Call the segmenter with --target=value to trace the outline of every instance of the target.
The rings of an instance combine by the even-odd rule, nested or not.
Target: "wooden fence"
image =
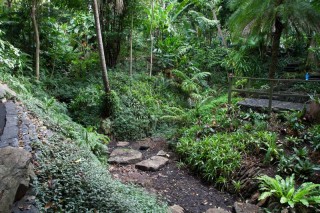
[[[314,80],[292,79],[276,79],[260,78],[242,77],[238,77],[234,76],[231,74],[229,74],[228,79],[229,84],[228,93],[228,104],[231,104],[232,92],[238,92],[246,94],[250,94],[263,95],[267,96],[269,100],[268,109],[271,113],[272,107],[273,96],[298,97],[302,97],[306,98],[310,97],[310,93],[302,93],[276,92],[274,91],[275,87],[275,84],[280,82],[283,83],[295,83],[299,82],[310,83],[319,83],[320,81],[318,80]],[[263,91],[256,89],[251,88],[252,84],[255,81],[263,81],[267,82],[268,88]],[[236,79],[243,80],[247,80],[246,84],[246,88],[233,88],[233,84]],[[320,96],[319,94],[316,94],[316,96]]]

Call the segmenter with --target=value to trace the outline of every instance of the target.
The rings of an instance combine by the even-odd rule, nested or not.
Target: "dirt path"
[[[176,155],[171,151],[168,148],[166,141],[158,138],[153,140],[149,149],[145,150],[139,150],[139,145],[135,142],[130,143],[129,148],[141,151],[144,159],[154,156],[161,150],[165,151],[167,153],[170,160],[168,164],[158,171],[153,172],[149,171],[142,171],[135,168],[135,165],[110,165],[109,170],[113,177],[125,183],[133,183],[144,187],[146,190],[159,196],[166,200],[171,205],[178,205],[184,208],[185,212],[196,213],[204,212],[210,208],[219,207],[227,210],[231,210],[235,200],[236,199],[229,194],[218,191],[211,185],[209,185],[201,181],[201,179],[195,176],[185,168],[182,165],[178,160]],[[115,150],[117,142],[111,142],[109,145],[110,151]]]

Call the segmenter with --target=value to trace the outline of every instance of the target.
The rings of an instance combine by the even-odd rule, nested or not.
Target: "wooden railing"
[[[310,93],[293,93],[283,92],[279,93],[274,91],[276,83],[294,83],[298,82],[311,83],[320,83],[320,81],[318,80],[314,80],[292,79],[276,79],[260,78],[242,77],[238,77],[234,76],[231,74],[229,74],[228,79],[229,83],[228,96],[228,104],[231,104],[232,92],[238,92],[246,94],[266,95],[269,100],[268,109],[271,113],[272,107],[273,96],[297,97],[301,97],[306,98],[310,97],[310,94],[313,94],[313,91],[310,91]],[[251,88],[253,81],[266,81],[269,88],[263,91],[256,89]],[[241,89],[235,88],[233,88],[233,84],[235,79],[245,79],[247,80],[246,85],[246,89],[242,88]],[[316,94],[316,96],[320,96],[319,94]]]

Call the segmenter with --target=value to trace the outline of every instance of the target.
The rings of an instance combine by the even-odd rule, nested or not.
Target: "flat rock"
[[[139,150],[146,150],[150,148],[152,142],[151,138],[145,138],[145,139],[137,141],[137,142],[139,146]]]
[[[231,213],[229,211],[219,208],[211,208],[207,210],[206,213]]]
[[[26,193],[29,187],[30,179],[34,177],[33,168],[31,161],[31,154],[23,149],[11,147],[0,148],[0,213],[10,213],[12,206],[14,202],[21,199]]]
[[[130,143],[125,141],[121,141],[117,143],[116,146],[119,147],[126,147],[130,145]]]
[[[168,210],[168,213],[184,213],[184,210],[181,206],[177,205],[172,205],[174,206],[170,206]]]
[[[161,168],[166,165],[169,160],[170,159],[168,159],[164,157],[158,156],[154,156],[146,160],[142,161],[134,166],[137,167],[135,168],[145,171],[156,171],[160,169]]]
[[[131,149],[119,148],[112,151],[108,160],[109,163],[126,164],[133,164],[138,162],[142,160],[142,153],[136,150]]]
[[[236,213],[259,213],[263,211],[257,206],[252,204],[246,203],[235,202],[234,207]]]

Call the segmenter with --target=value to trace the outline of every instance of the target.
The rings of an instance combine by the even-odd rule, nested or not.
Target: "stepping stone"
[[[206,213],[230,213],[230,212],[220,208],[211,208],[207,210]]]
[[[150,138],[145,138],[145,139],[138,141],[137,141],[139,146],[139,150],[146,150],[150,148],[152,141]]]
[[[133,164],[138,162],[142,160],[142,153],[138,151],[132,149],[118,148],[119,149],[115,149],[110,155],[110,157],[108,160],[109,163],[126,164]]]
[[[126,147],[130,145],[130,143],[125,141],[122,141],[118,142],[116,146],[119,147]]]
[[[137,167],[135,168],[145,171],[157,171],[168,163],[169,159],[168,159],[164,157],[158,156],[154,156],[146,160],[142,161],[134,166]]]
[[[170,206],[168,210],[168,213],[184,213],[184,210],[181,206],[177,205],[172,205],[174,206]]]
[[[263,211],[257,206],[252,204],[246,203],[235,202],[234,204],[234,208],[236,213],[262,213]]]

